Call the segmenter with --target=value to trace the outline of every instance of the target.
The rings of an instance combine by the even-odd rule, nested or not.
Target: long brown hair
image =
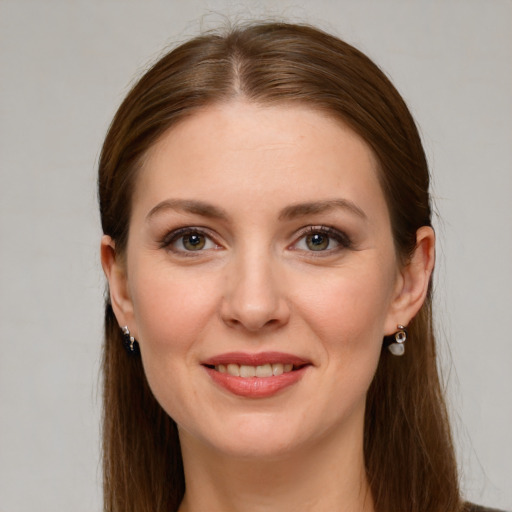
[[[237,96],[258,104],[299,103],[321,110],[351,126],[372,148],[379,162],[379,178],[389,208],[396,251],[405,264],[415,248],[417,228],[431,225],[428,166],[416,126],[402,98],[381,70],[366,56],[345,42],[309,26],[280,23],[261,23],[197,37],[166,54],[135,85],[117,112],[104,142],[99,165],[99,198],[103,231],[115,240],[117,253],[122,258],[128,237],[131,200],[142,158],[157,140],[178,121],[209,104],[229,101]],[[380,512],[454,512],[461,508],[455,458],[436,362],[430,291],[423,307],[409,325],[409,343],[404,357],[397,358],[384,351],[367,396],[364,439],[365,462],[376,510]],[[103,457],[104,461],[104,504],[108,512],[150,512],[177,510],[184,493],[185,484],[176,425],[155,400],[147,384],[139,357],[129,357],[123,351],[121,333],[107,295],[105,308]]]

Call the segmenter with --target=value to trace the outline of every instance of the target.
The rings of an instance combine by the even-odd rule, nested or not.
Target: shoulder
[[[464,512],[507,512],[505,511],[504,511],[492,508],[485,507],[469,503],[467,503],[464,509]]]

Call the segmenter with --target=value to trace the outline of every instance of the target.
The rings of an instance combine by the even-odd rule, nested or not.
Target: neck
[[[330,435],[311,445],[277,457],[245,458],[230,456],[205,447],[184,433],[180,433],[185,471],[186,492],[179,512],[197,512],[207,510],[211,512],[267,512],[271,511],[288,512],[303,510],[310,512],[374,512],[373,504],[364,466],[362,432],[360,428],[360,434],[334,439]]]

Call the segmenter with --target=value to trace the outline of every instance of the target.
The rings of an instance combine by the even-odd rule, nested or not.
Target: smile
[[[312,364],[308,361],[292,355],[274,352],[268,352],[259,354],[231,353],[217,356],[201,363],[215,384],[235,395],[250,398],[262,398],[269,397],[299,382]]]
[[[274,363],[255,366],[243,365],[232,363],[227,365],[220,364],[214,367],[216,371],[238,377],[246,378],[257,377],[266,378],[274,376],[278,376],[284,373],[293,371],[293,364],[289,363],[288,364]]]

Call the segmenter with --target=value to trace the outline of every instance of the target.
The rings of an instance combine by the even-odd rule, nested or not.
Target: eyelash
[[[352,246],[352,241],[345,233],[328,226],[309,226],[300,232],[297,239],[289,247],[295,250],[302,250],[303,252],[314,253],[317,258],[323,254],[331,254],[335,251],[342,249],[350,249]],[[166,234],[159,244],[161,248],[170,250],[181,255],[193,256],[195,252],[199,253],[205,250],[203,248],[196,251],[172,248],[172,245],[188,235],[196,234],[202,236],[207,240],[216,245],[216,247],[220,247],[209,232],[203,228],[187,227],[183,227]],[[301,241],[307,237],[316,234],[326,235],[330,240],[334,240],[340,246],[319,251],[298,249],[294,247]]]
[[[174,230],[164,236],[159,245],[161,248],[165,248],[181,255],[193,256],[195,252],[201,252],[201,250],[193,251],[188,251],[184,249],[179,250],[171,246],[188,235],[194,235],[194,234],[202,236],[207,240],[219,247],[219,246],[209,232],[203,228],[185,227]]]
[[[350,249],[352,246],[352,242],[348,235],[345,233],[329,226],[309,226],[301,231],[298,239],[291,245],[293,246],[297,245],[302,240],[309,236],[317,234],[325,235],[329,237],[329,239],[333,240],[340,246],[338,247],[317,251],[311,250],[304,252],[313,253],[317,257],[328,254],[331,254],[335,251],[343,249]]]

